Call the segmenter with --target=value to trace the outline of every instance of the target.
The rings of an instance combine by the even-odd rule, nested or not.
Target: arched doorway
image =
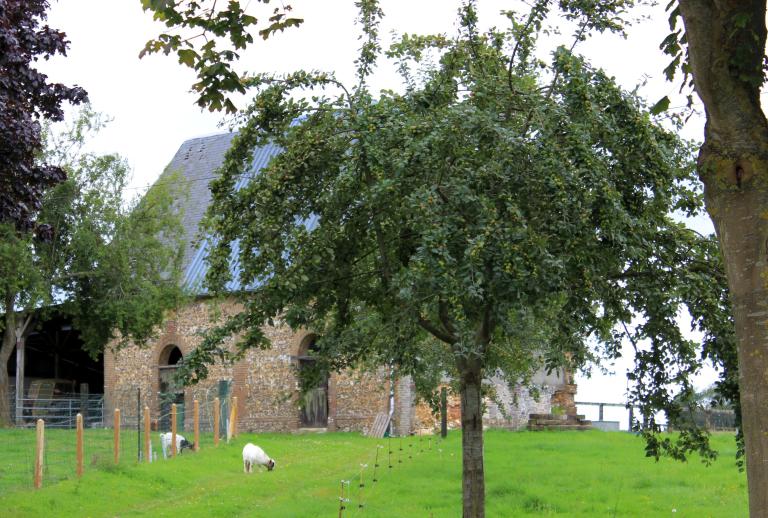
[[[301,394],[300,409],[300,426],[304,428],[325,428],[328,424],[328,389],[329,377],[327,372],[319,373],[319,379],[315,380],[313,386]],[[314,335],[309,335],[303,340],[299,350],[298,363],[300,373],[312,370],[317,367],[316,358],[313,354],[317,349]]]
[[[178,346],[172,344],[166,346],[161,353],[158,361],[159,395],[160,413],[159,425],[161,431],[171,430],[171,404],[177,404],[177,428],[183,431],[184,415],[184,388],[174,383],[174,377],[178,368],[183,361],[183,355]]]

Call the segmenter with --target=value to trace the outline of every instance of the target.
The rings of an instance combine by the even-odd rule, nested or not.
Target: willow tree
[[[3,334],[0,344],[0,426],[9,422],[7,363],[15,347],[23,347],[26,336],[53,311],[70,317],[90,355],[97,356],[111,340],[130,337],[141,343],[150,337],[168,309],[175,307],[181,296],[178,269],[181,247],[177,237],[181,235],[180,220],[173,208],[174,199],[182,193],[169,182],[154,186],[142,199],[123,200],[130,170],[118,155],[98,155],[82,151],[86,139],[103,125],[103,119],[86,107],[66,131],[49,134],[43,159],[66,172],[67,179],[55,186],[43,196],[39,210],[32,213],[33,218],[52,229],[48,239],[42,242],[29,233],[20,233],[10,223],[0,223],[0,325]]]
[[[701,266],[719,260],[712,242],[671,219],[672,212],[695,213],[701,204],[694,186],[690,148],[654,122],[641,101],[565,48],[558,49],[548,64],[533,58],[537,32],[546,9],[519,20],[510,12],[511,30],[480,33],[472,2],[461,8],[459,36],[403,36],[386,54],[399,63],[406,91],[371,94],[366,82],[382,52],[377,33],[381,12],[376,1],[363,1],[359,21],[364,33],[355,85],[345,86],[331,74],[301,71],[281,77],[256,75],[242,81],[256,93],[253,103],[239,115],[242,125],[212,186],[213,199],[207,220],[216,244],[209,257],[208,286],[221,292],[232,274],[233,243],[238,242],[239,282],[250,289],[238,294],[245,307],[185,358],[187,382],[205,376],[207,362],[231,355],[222,341],[233,332],[242,332],[239,350],[270,345],[260,328],[277,320],[318,331],[318,355],[327,368],[389,363],[406,373],[426,368],[436,351],[454,367],[461,397],[464,517],[484,516],[482,379],[501,370],[510,379],[523,380],[540,366],[580,365],[593,356],[587,342],[597,340],[609,355],[617,356],[623,336],[630,335],[645,366],[635,374],[639,393],[659,404],[672,402],[676,390],[691,390],[686,376],[697,368],[696,344],[683,337],[676,320],[682,306],[688,304],[695,323],[706,330],[723,316],[722,275]],[[271,141],[283,150],[256,176],[249,169],[254,149]],[[593,12],[579,18],[578,40],[588,30],[602,30],[614,23]],[[680,454],[700,436],[683,433]],[[312,97],[298,97],[296,93],[312,89]]]

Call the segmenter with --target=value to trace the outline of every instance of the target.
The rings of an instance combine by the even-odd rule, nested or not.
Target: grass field
[[[461,458],[459,432],[451,432],[445,443],[433,439],[431,452],[427,438],[404,440],[401,463],[398,439],[391,439],[394,468],[388,468],[388,441],[365,438],[355,434],[281,435],[277,434],[242,434],[230,444],[212,448],[210,437],[204,437],[202,451],[147,465],[136,464],[136,434],[122,433],[123,461],[116,467],[111,458],[111,430],[86,430],[86,474],[78,481],[74,476],[74,433],[67,431],[46,431],[49,466],[42,490],[31,490],[33,430],[0,430],[0,517],[71,517],[127,516],[178,517],[295,517],[338,516],[340,480],[351,480],[344,493],[350,498],[343,516],[408,517],[460,517]],[[581,432],[522,432],[488,431],[486,437],[487,516],[496,517],[556,515],[565,516],[617,516],[734,517],[747,516],[746,479],[733,465],[735,446],[731,435],[713,437],[722,458],[708,468],[695,459],[685,464],[664,460],[658,463],[644,457],[642,440],[627,433]],[[276,470],[245,475],[242,471],[241,448],[248,441],[261,445],[277,462]],[[381,446],[376,484],[371,481],[377,444]],[[361,464],[368,464],[363,470],[364,488],[359,489]]]

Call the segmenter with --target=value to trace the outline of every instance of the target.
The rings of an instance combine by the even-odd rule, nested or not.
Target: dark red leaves
[[[65,55],[68,44],[64,33],[40,24],[45,18],[49,4],[47,0],[0,0],[0,221],[14,224],[19,230],[26,231],[35,227],[35,218],[43,194],[46,189],[64,180],[66,176],[62,168],[40,164],[36,159],[41,147],[41,127],[38,121],[44,119],[58,121],[63,119],[62,102],[77,104],[87,101],[87,93],[82,88],[49,83],[47,76],[33,67],[34,62],[58,54]],[[42,225],[35,230],[42,239],[53,231]]]

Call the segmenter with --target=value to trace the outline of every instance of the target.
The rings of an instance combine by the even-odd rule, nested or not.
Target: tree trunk
[[[483,451],[482,403],[481,396],[482,370],[480,360],[459,362],[461,409],[462,437],[462,451],[463,469],[462,476],[463,498],[463,518],[483,518],[485,498]]]
[[[2,337],[2,342],[0,342],[0,427],[6,427],[11,425],[13,421],[10,410],[9,378],[7,372],[9,358],[14,349],[16,340],[16,316],[13,311],[7,309],[9,306],[8,301],[11,300],[10,307],[13,308],[13,302],[16,296],[10,297],[6,294],[5,301],[6,312],[4,316],[4,327]]]
[[[765,279],[768,250],[768,225],[764,215],[768,207],[768,192],[761,188],[754,188],[735,193],[714,193],[718,189],[707,186],[707,206],[717,230],[724,256],[734,314],[738,349],[739,385],[746,454],[750,511],[750,517],[768,517],[768,427],[768,306],[768,292]],[[768,179],[768,170],[763,166],[759,174]]]
[[[705,185],[705,202],[716,229],[723,254],[734,313],[738,348],[739,384],[747,466],[750,517],[768,517],[768,368],[768,187],[768,126],[760,104],[761,70],[766,39],[765,0],[740,1],[680,0],[680,11],[685,25],[691,69],[696,91],[705,105],[707,116],[704,144],[699,155],[699,175]]]
[[[10,409],[9,378],[7,372],[7,363],[10,356],[0,352],[0,428],[11,426],[12,418]]]

